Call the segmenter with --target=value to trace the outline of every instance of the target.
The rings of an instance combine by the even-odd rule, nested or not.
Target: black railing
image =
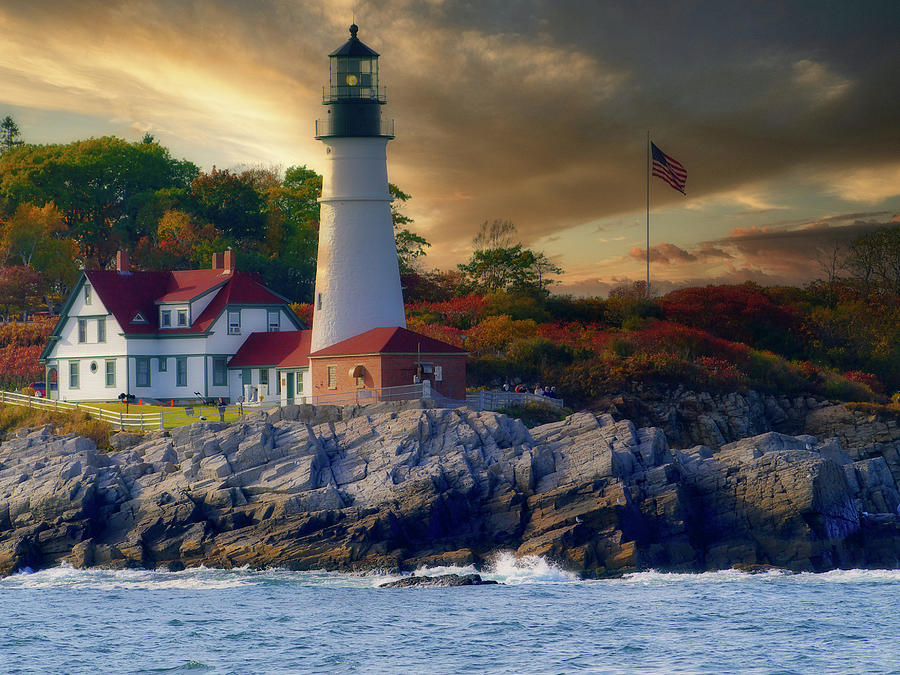
[[[339,86],[323,86],[323,104],[329,104],[344,101],[368,101],[380,103],[386,103],[386,87]]]
[[[377,127],[370,122],[355,122],[351,120],[339,121],[329,118],[327,119],[316,119],[315,134],[316,138],[329,137],[383,137],[394,138],[394,119],[381,119]]]

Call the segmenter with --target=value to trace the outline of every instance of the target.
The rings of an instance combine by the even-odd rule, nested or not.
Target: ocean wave
[[[406,575],[375,571],[356,573],[329,571],[292,571],[280,568],[257,570],[246,567],[227,569],[199,567],[176,572],[138,569],[114,570],[95,568],[83,570],[64,564],[58,567],[33,572],[27,570],[0,580],[0,590],[21,589],[66,588],[112,591],[143,590],[220,590],[252,586],[302,586],[370,589]],[[652,570],[627,574],[617,579],[581,582],[575,573],[569,572],[539,556],[517,556],[508,551],[497,553],[481,571],[473,565],[419,567],[413,574],[424,576],[478,573],[485,579],[510,585],[579,583],[648,586],[693,583],[730,583],[775,581],[802,584],[900,584],[900,570],[837,570],[821,573],[793,573],[777,570],[754,574],[732,569],[699,573],[671,573]]]
[[[792,583],[900,583],[900,570],[872,570],[864,569],[834,570],[820,573],[810,572],[794,573],[786,570],[774,569],[763,572],[754,573],[733,569],[697,573],[662,572],[651,570],[627,574],[618,579],[608,580],[614,583],[620,583],[646,585],[694,582],[711,583],[731,583],[747,581],[786,581]]]

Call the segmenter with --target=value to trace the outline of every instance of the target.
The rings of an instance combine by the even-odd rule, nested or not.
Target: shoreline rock
[[[122,442],[123,449],[102,454],[88,438],[54,435],[45,427],[0,443],[0,574],[54,566],[66,561],[78,567],[276,567],[307,569],[411,571],[427,564],[479,565],[498,550],[541,556],[585,577],[609,577],[636,570],[699,571],[766,564],[796,571],[820,571],[841,567],[897,567],[900,562],[900,525],[896,467],[900,466],[888,426],[867,441],[856,418],[829,416],[827,406],[817,407],[813,421],[835,437],[825,438],[768,432],[711,447],[673,448],[663,429],[585,412],[532,429],[498,413],[428,408],[419,401],[417,405],[283,410],[263,420],[260,414],[233,424],[203,422]]]
[[[462,575],[452,574],[432,576],[410,576],[382,584],[377,587],[381,589],[398,588],[409,588],[416,587],[423,588],[446,587],[475,586],[480,585],[497,585],[498,581],[485,580],[478,574],[468,574]]]

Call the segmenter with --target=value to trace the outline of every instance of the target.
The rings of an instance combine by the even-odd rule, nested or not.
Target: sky
[[[395,119],[396,138],[388,146],[389,179],[412,196],[405,210],[432,246],[423,266],[448,270],[466,259],[480,224],[497,219],[512,220],[524,245],[544,252],[565,270],[554,292],[594,295],[645,277],[647,238],[647,136],[688,169],[686,197],[655,177],[650,184],[651,282],[654,290],[722,283],[801,284],[821,274],[818,260],[828,248],[900,220],[900,6],[896,0],[742,2],[537,0],[522,1],[194,0],[40,0],[0,0],[0,116],[13,115],[27,143],[58,143],[107,134],[138,141],[148,130],[173,153],[205,168],[324,166],[324,148],[313,138],[315,118],[325,116],[320,95],[328,77],[328,54],[348,38],[347,26],[355,19],[361,40],[380,53],[381,80],[389,98],[382,115]]]

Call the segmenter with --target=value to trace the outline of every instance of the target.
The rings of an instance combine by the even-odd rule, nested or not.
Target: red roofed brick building
[[[312,386],[312,395],[317,396],[362,389],[396,387],[428,380],[433,389],[445,397],[458,400],[465,399],[465,366],[466,352],[459,348],[401,327],[383,327],[373,329],[310,354]]]

